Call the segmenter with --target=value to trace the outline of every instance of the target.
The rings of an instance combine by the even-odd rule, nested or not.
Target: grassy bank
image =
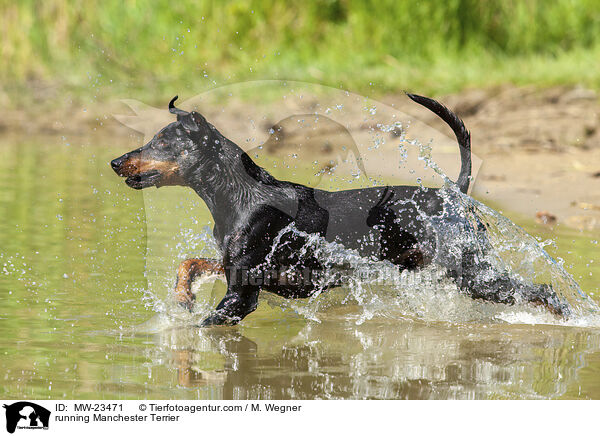
[[[595,0],[500,0],[398,1],[316,0],[292,3],[270,0],[193,2],[189,0],[22,0],[18,2],[2,0],[0,4],[0,54],[4,63],[0,75],[4,104],[17,105],[16,95],[21,94],[21,101],[51,99],[65,93],[78,98],[91,100],[128,96],[152,101],[185,90],[196,93],[218,85],[239,81],[276,78],[310,81],[372,94],[408,89],[435,94],[456,91],[469,86],[487,86],[503,83],[551,85],[579,83],[596,88],[600,87],[600,4]]]

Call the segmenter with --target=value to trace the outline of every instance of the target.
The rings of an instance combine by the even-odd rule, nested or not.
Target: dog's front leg
[[[258,286],[231,284],[231,281],[228,285],[228,290],[224,298],[217,306],[213,313],[201,323],[202,327],[217,325],[234,325],[240,322],[246,316],[255,310],[258,304],[258,297],[260,289]]]
[[[191,290],[191,284],[195,278],[202,275],[223,274],[224,270],[222,262],[215,259],[195,258],[185,260],[178,266],[175,290],[175,299],[179,304],[189,310],[193,307],[195,297]]]

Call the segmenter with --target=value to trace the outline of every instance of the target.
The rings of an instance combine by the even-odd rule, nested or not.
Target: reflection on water
[[[4,138],[0,143],[0,349],[2,361],[0,396],[7,398],[179,398],[183,399],[442,398],[600,398],[600,329],[545,325],[511,324],[499,321],[447,322],[377,316],[358,325],[353,305],[333,305],[320,312],[319,322],[309,321],[272,299],[263,297],[259,310],[236,328],[195,329],[193,321],[170,309],[157,312],[157,306],[166,304],[177,258],[145,267],[146,247],[170,245],[179,253],[191,254],[192,248],[178,246],[187,235],[200,234],[205,223],[176,204],[172,209],[181,228],[169,231],[181,236],[177,242],[165,236],[166,230],[147,222],[142,195],[127,188],[109,169],[108,160],[136,144],[121,144],[117,150],[99,145],[77,145],[67,143],[23,144]],[[565,259],[565,264],[586,291],[595,292],[600,268],[593,260],[598,236],[562,231],[551,254]],[[533,229],[543,239],[557,236]],[[148,301],[148,288],[156,300]]]
[[[169,355],[168,364],[176,370],[178,384],[183,387],[200,389],[200,398],[254,399],[369,398],[398,399],[495,398],[552,398],[578,394],[580,380],[579,367],[585,364],[585,355],[599,346],[597,334],[565,328],[541,328],[533,326],[466,326],[432,325],[410,322],[369,322],[360,326],[340,320],[332,319],[323,323],[306,325],[296,332],[291,331],[277,339],[270,338],[266,332],[258,332],[251,329],[217,329],[209,330],[177,329],[163,332],[154,336],[156,347],[151,358],[162,362]],[[595,387],[599,388],[600,380],[595,380]]]

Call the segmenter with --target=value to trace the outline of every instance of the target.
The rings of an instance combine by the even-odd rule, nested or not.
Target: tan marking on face
[[[123,164],[120,170],[120,174],[125,177],[127,177],[142,174],[151,171],[158,171],[161,175],[161,179],[157,186],[174,185],[180,185],[184,183],[182,178],[179,173],[179,165],[175,162],[169,161],[147,160],[137,157],[139,158],[130,158]]]

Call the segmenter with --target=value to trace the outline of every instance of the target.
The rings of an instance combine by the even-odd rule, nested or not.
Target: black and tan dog
[[[289,298],[306,298],[325,288],[339,285],[336,281],[322,282],[315,273],[323,270],[322,260],[306,243],[316,237],[340,244],[364,257],[392,262],[401,269],[418,269],[434,262],[443,267],[461,290],[472,297],[499,303],[512,304],[518,300],[543,305],[557,315],[568,316],[568,306],[560,301],[549,285],[526,283],[494,268],[486,258],[486,251],[491,249],[485,235],[485,226],[464,216],[464,212],[452,210],[440,189],[415,186],[390,186],[329,192],[277,179],[255,163],[242,149],[225,137],[199,113],[180,110],[174,106],[175,97],[169,104],[169,111],[177,116],[177,121],[165,126],[148,144],[111,161],[112,168],[133,189],[179,185],[191,187],[205,201],[215,221],[214,234],[223,259],[188,259],[181,264],[177,272],[176,297],[182,305],[192,308],[194,297],[190,289],[193,279],[200,274],[213,273],[226,274],[227,294],[202,325],[235,324],[256,309],[260,289]],[[460,147],[461,169],[456,185],[465,195],[470,182],[471,165],[470,136],[463,123],[453,112],[434,100],[408,93],[411,99],[433,111],[453,129]],[[475,235],[473,239],[481,242],[477,247],[460,242],[463,235]]]

